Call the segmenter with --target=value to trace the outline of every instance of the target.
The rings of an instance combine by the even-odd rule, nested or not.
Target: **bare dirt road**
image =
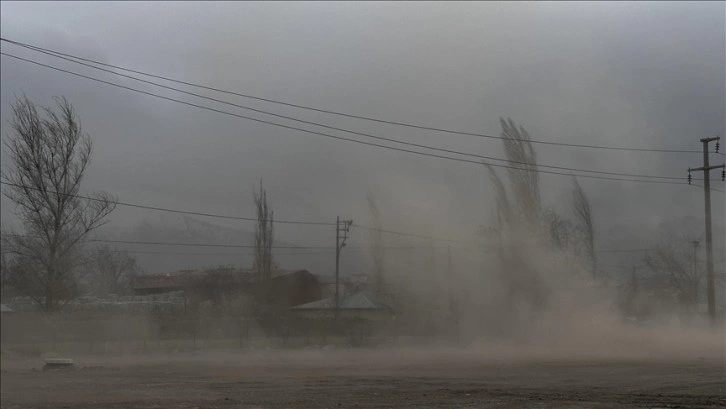
[[[726,407],[726,381],[723,358],[656,359],[572,358],[521,356],[510,354],[482,355],[468,351],[407,350],[391,351],[275,351],[166,356],[90,357],[77,360],[78,370],[40,372],[42,360],[3,360],[0,406],[4,409],[19,408],[318,408],[613,408],[707,408]]]

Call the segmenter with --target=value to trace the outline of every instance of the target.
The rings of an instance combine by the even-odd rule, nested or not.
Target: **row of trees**
[[[596,249],[597,231],[594,212],[588,196],[576,177],[572,178],[569,213],[559,212],[543,203],[536,150],[527,131],[509,119],[501,119],[504,152],[508,162],[504,177],[491,166],[485,163],[494,190],[495,212],[491,223],[480,230],[487,246],[494,246],[500,267],[494,270],[490,264],[483,266],[483,275],[490,277],[495,270],[496,277],[485,284],[495,286],[500,305],[494,309],[497,316],[494,321],[518,322],[519,317],[502,320],[502,316],[524,305],[536,313],[545,309],[567,290],[563,290],[568,280],[577,280],[611,288],[618,283],[626,302],[621,306],[626,314],[632,313],[635,298],[643,299],[643,295],[686,309],[694,309],[701,298],[704,273],[703,263],[698,264],[692,242],[697,234],[688,230],[685,225],[672,225],[665,231],[659,231],[652,245],[654,249],[637,262],[645,269],[636,276],[621,275],[617,277],[606,267],[599,264]],[[370,233],[373,267],[377,283],[384,284],[385,253],[380,229]],[[372,227],[382,228],[381,213],[372,192],[366,195]],[[431,303],[431,299],[420,294],[408,299],[407,307],[419,310],[425,316],[425,309],[416,300]],[[453,319],[457,319],[457,303],[468,294],[459,293],[449,308]],[[481,288],[470,287],[463,290],[475,298],[481,298]],[[523,327],[529,322],[520,322]]]
[[[135,259],[126,252],[118,250],[106,245],[99,246],[79,252],[79,260],[72,271],[64,272],[63,278],[56,287],[48,289],[46,283],[51,281],[43,277],[44,272],[32,269],[33,264],[25,257],[17,257],[11,247],[13,242],[5,241],[3,245],[3,253],[0,260],[0,274],[2,290],[2,299],[14,296],[29,296],[45,311],[57,311],[67,302],[81,295],[87,295],[103,297],[110,295],[125,295],[130,294],[133,280],[141,271]],[[56,304],[49,306],[43,295],[49,291],[53,294]]]
[[[504,150],[508,161],[507,184],[497,173],[493,167],[487,166],[496,194],[496,216],[491,227],[485,230],[489,239],[493,239],[499,246],[498,256],[503,267],[501,280],[512,296],[512,301],[520,300],[540,308],[552,292],[547,287],[546,269],[541,257],[532,251],[533,246],[551,250],[553,255],[567,260],[571,271],[587,271],[592,279],[601,283],[608,281],[606,269],[599,267],[595,245],[596,229],[592,207],[584,190],[574,176],[572,181],[571,218],[566,217],[552,209],[543,207],[540,191],[536,152],[532,145],[530,135],[510,119],[501,119]],[[702,297],[705,272],[703,263],[698,264],[698,232],[693,230],[696,220],[665,221],[650,244],[654,247],[640,260],[641,273],[624,280],[620,278],[626,293],[626,304],[633,305],[632,299],[638,297],[656,299],[666,304],[676,305],[685,310],[695,310]],[[560,277],[550,280],[556,283]]]
[[[31,297],[47,312],[56,312],[67,302],[85,291],[96,294],[123,293],[128,290],[130,282],[139,271],[136,261],[126,253],[104,246],[89,250],[87,244],[93,232],[106,223],[117,202],[110,194],[103,192],[80,195],[82,181],[91,160],[92,139],[83,129],[73,106],[64,98],[55,98],[55,108],[39,107],[24,95],[12,104],[11,136],[3,143],[11,164],[3,174],[3,193],[15,206],[22,231],[8,230],[2,232],[2,257],[0,265],[0,274],[3,293],[11,289],[18,294]],[[273,212],[267,201],[267,195],[260,181],[259,191],[253,195],[259,221],[255,230],[255,267],[264,280],[272,274]]]
[[[91,160],[92,140],[84,131],[72,105],[65,98],[57,98],[55,108],[38,107],[25,96],[12,103],[11,137],[4,142],[11,165],[3,175],[4,193],[16,207],[18,217],[23,227],[22,232],[4,231],[2,238],[3,249],[0,269],[3,289],[12,288],[21,294],[32,297],[46,312],[56,311],[84,289],[98,294],[123,293],[139,268],[129,254],[107,247],[98,247],[89,251],[86,244],[92,233],[107,222],[107,217],[115,208],[117,199],[104,192],[80,196],[81,183]],[[553,251],[599,279],[603,273],[598,268],[595,247],[596,228],[590,200],[575,177],[572,181],[571,217],[567,217],[542,203],[537,155],[527,131],[510,120],[501,119],[504,150],[508,163],[505,180],[491,165],[485,164],[495,191],[495,218],[483,231],[486,238],[497,245],[502,274],[499,278],[512,300],[521,299],[532,305],[541,305],[547,298],[546,284],[532,263],[527,264],[528,251],[537,246]],[[681,242],[661,242],[645,261],[651,270],[663,276],[682,304],[692,305],[697,302],[702,275],[700,269],[691,269],[691,251]],[[274,214],[266,193],[261,181],[253,196],[256,213],[254,268],[262,281],[269,279],[273,271]],[[377,294],[382,297],[386,284],[384,265],[385,256],[380,211],[373,193],[369,191],[366,198],[374,229],[370,237]]]
[[[664,221],[657,230],[657,239],[652,244],[653,248],[638,263],[633,265],[629,279],[622,285],[622,295],[625,309],[628,314],[636,316],[647,313],[647,304],[662,303],[676,305],[684,312],[697,312],[705,294],[706,263],[700,256],[703,250],[700,239],[702,231],[694,226],[701,225],[694,218],[684,217]],[[716,277],[719,287],[723,288],[723,271],[717,272]],[[722,257],[719,262],[723,263]]]
[[[678,218],[664,221],[655,233],[653,240],[647,243],[652,249],[634,263],[639,264],[631,276],[622,275],[614,280],[608,276],[608,268],[599,266],[595,245],[596,229],[592,207],[584,190],[574,176],[572,181],[571,218],[566,217],[552,209],[542,206],[537,168],[537,156],[528,133],[509,119],[501,119],[502,135],[508,164],[506,184],[492,166],[487,166],[496,193],[496,216],[491,227],[485,230],[489,239],[493,239],[499,246],[498,256],[502,265],[500,281],[508,289],[512,302],[523,301],[539,308],[546,303],[548,295],[553,293],[547,284],[547,280],[561,286],[560,277],[543,277],[543,273],[553,275],[542,262],[542,256],[532,252],[533,246],[555,251],[550,254],[568,261],[567,269],[574,272],[587,271],[592,279],[601,284],[610,285],[619,284],[621,300],[625,301],[620,307],[628,314],[645,314],[659,308],[692,312],[697,311],[704,294],[705,265],[698,260],[699,238],[703,235],[692,226],[701,224],[692,218]],[[717,275],[720,280],[724,278],[722,273]]]
[[[495,169],[490,165],[486,164],[491,180],[495,189],[496,203],[496,216],[492,225],[485,231],[487,236],[501,242],[514,235],[530,236],[549,247],[571,252],[574,258],[586,264],[593,275],[597,275],[595,247],[595,227],[590,201],[576,178],[572,179],[572,208],[574,220],[566,218],[551,207],[544,207],[541,198],[537,156],[531,142],[531,137],[524,128],[518,127],[511,119],[501,121],[504,149],[508,162],[507,174],[508,183],[504,182]]]
[[[510,120],[501,119],[503,145],[507,160],[506,181],[490,164],[485,164],[495,191],[495,215],[491,224],[483,229],[486,244],[495,247],[499,266],[494,280],[500,288],[499,309],[505,314],[518,314],[517,310],[523,308],[536,316],[548,305],[563,283],[574,280],[575,276],[566,275],[588,270],[593,279],[599,279],[595,249],[595,226],[590,201],[575,177],[572,181],[571,219],[542,203],[537,155],[527,131]],[[525,318],[513,316],[505,321],[515,327],[526,327],[530,322],[519,322]],[[495,323],[502,323],[498,316]]]

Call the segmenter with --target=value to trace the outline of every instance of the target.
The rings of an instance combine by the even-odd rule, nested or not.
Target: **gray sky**
[[[108,2],[42,3],[2,2],[2,37],[174,78],[275,99],[362,115],[443,128],[499,135],[499,116],[510,116],[537,140],[647,148],[700,149],[699,138],[725,134],[725,3],[617,3],[553,2],[299,3],[112,3]],[[377,194],[386,227],[449,237],[471,237],[477,225],[489,221],[494,194],[483,167],[367,147],[233,118],[91,82],[2,57],[2,134],[6,136],[9,105],[15,95],[24,92],[37,103],[50,104],[52,95],[68,96],[95,142],[92,168],[87,173],[86,189],[111,191],[125,201],[200,211],[252,215],[252,187],[263,177],[278,218],[333,221],[338,214],[367,224],[366,189]],[[603,248],[620,244],[607,242],[617,228],[638,230],[670,217],[703,216],[703,193],[694,187],[580,179],[592,202]],[[536,145],[541,164],[619,172],[685,176],[687,167],[700,165],[702,155],[607,151]],[[387,126],[222,96],[223,99],[326,124],[403,140],[503,158],[501,141]],[[2,44],[2,51],[188,101],[195,99]],[[330,244],[333,234],[318,227],[279,227],[278,236],[303,244]],[[542,175],[545,202],[564,210],[568,204],[570,180],[566,177]],[[155,214],[119,208],[112,217],[113,225],[128,225]],[[724,219],[723,194],[714,194],[714,218]],[[10,224],[13,210],[3,197],[2,221]],[[203,101],[199,103],[256,117],[264,116]],[[354,239],[366,243],[362,231]]]

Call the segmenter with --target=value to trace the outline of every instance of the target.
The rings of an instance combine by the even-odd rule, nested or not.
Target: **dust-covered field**
[[[516,408],[525,407],[548,408],[713,408],[726,406],[726,381],[723,355],[658,357],[572,356],[513,350],[408,348],[381,350],[269,351],[114,357],[76,357],[77,370],[41,371],[42,360],[2,359],[1,408],[350,408]]]

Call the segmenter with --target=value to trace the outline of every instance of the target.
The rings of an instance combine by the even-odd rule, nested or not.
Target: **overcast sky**
[[[701,150],[700,138],[725,134],[725,3],[488,2],[364,3],[222,3],[122,2],[42,3],[2,1],[2,37],[143,71],[253,95],[348,113],[442,128],[496,135],[500,134],[499,116],[511,117],[537,140],[615,146]],[[252,189],[262,177],[278,219],[333,221],[337,215],[367,224],[366,191],[370,188],[378,198],[386,228],[450,237],[472,237],[477,225],[489,221],[494,197],[483,166],[418,156],[350,143],[226,116],[119,89],[2,57],[2,135],[6,138],[9,106],[16,94],[25,93],[36,103],[48,105],[54,95],[64,95],[73,103],[95,146],[84,189],[106,190],[129,202],[207,212],[252,215]],[[615,227],[638,229],[672,217],[693,216],[703,220],[703,192],[695,187],[580,179],[592,202],[603,247]],[[702,155],[612,151],[536,145],[541,164],[598,170],[685,177],[687,167],[701,165]],[[376,135],[503,158],[502,141],[408,129],[299,110],[207,92],[211,96],[283,114]],[[2,51],[151,92],[290,125],[294,123],[195,98],[99,72],[3,43]],[[550,205],[565,210],[570,197],[568,176],[542,175],[543,200]],[[318,227],[280,227],[277,236],[310,245],[330,244],[333,234]],[[112,225],[123,226],[157,214],[120,208],[112,215]],[[724,219],[723,194],[714,194],[714,218]],[[2,222],[12,222],[12,207],[2,198]],[[359,140],[365,137],[325,131]]]

